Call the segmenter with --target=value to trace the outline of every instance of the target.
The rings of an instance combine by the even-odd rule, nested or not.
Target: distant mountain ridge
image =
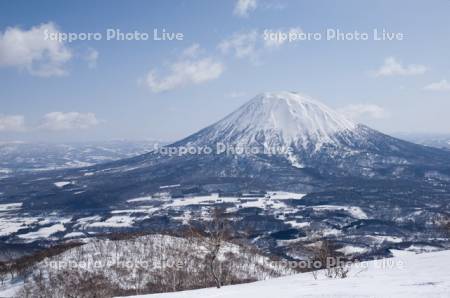
[[[438,148],[448,150],[450,150],[450,134],[435,134],[431,133],[427,134],[402,133],[401,133],[395,135],[399,137],[399,138],[407,140],[411,142],[426,146]]]
[[[10,176],[18,173],[55,170],[60,169],[85,167],[93,165],[131,157],[143,154],[154,150],[156,145],[163,145],[168,143],[154,140],[142,140],[138,141],[120,140],[115,140],[111,141],[81,142],[59,143],[31,142],[18,141],[0,142],[0,178],[3,176]]]

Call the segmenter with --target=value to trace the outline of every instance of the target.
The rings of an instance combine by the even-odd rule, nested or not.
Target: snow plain
[[[245,284],[229,286],[219,289],[213,288],[162,294],[134,296],[141,298],[204,298],[208,297],[221,298],[234,298],[238,297],[253,298],[266,298],[278,297],[289,298],[314,297],[450,297],[450,251],[444,251],[419,254],[402,251],[393,251],[395,257],[386,259],[364,262],[352,265],[347,279],[330,279],[319,274],[316,280],[311,273],[300,274]]]

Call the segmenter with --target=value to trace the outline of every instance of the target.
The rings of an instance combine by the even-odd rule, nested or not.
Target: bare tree
[[[222,264],[219,259],[220,250],[230,238],[230,229],[227,217],[223,209],[219,208],[213,208],[212,215],[211,221],[204,224],[203,231],[191,227],[191,231],[193,236],[201,239],[205,246],[207,252],[205,257],[205,261],[207,266],[207,272],[213,280],[216,287],[219,288],[223,285],[223,272]]]
[[[444,230],[444,231],[449,238],[450,236],[450,215],[447,215],[445,219],[442,222],[442,226]]]
[[[8,271],[8,264],[7,266],[6,262],[0,262],[0,279],[1,285],[3,285],[7,275]]]
[[[313,262],[316,262],[321,265],[321,269],[323,269],[326,277],[331,278],[346,278],[350,269],[346,265],[342,260],[341,256],[337,252],[334,243],[327,239],[323,239],[319,247],[314,251]],[[314,279],[317,279],[317,272],[313,272]]]

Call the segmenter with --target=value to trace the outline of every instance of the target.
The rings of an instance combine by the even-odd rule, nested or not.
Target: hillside
[[[199,298],[207,297],[224,298],[234,298],[238,297],[253,298],[265,298],[280,297],[287,298],[310,297],[448,297],[450,290],[450,251],[446,251],[418,254],[395,251],[395,258],[385,259],[360,263],[351,267],[349,277],[345,279],[329,279],[320,274],[316,281],[311,273],[307,273],[247,284],[229,286],[218,289],[213,288],[173,293],[141,296],[134,296],[141,298],[188,298],[192,297]]]
[[[137,237],[130,235],[111,235],[111,239],[103,237],[88,239],[65,251],[54,254],[48,251],[45,258],[41,258],[37,255],[11,263],[5,263],[4,270],[0,271],[0,297],[34,297],[38,294],[48,298],[75,297],[111,297],[115,295],[122,295],[169,292],[200,288],[206,288],[218,284],[214,277],[218,276],[220,285],[226,285],[267,279],[295,273],[284,263],[278,262],[248,246],[239,245],[219,239],[194,236],[186,237],[153,234]]]

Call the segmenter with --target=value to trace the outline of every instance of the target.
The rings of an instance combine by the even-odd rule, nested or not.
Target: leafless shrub
[[[11,280],[17,276],[24,278],[29,274],[35,269],[35,265],[47,258],[54,257],[60,254],[65,251],[70,249],[81,245],[80,243],[72,242],[74,243],[69,243],[58,245],[39,251],[38,252],[5,262],[6,267],[6,271],[10,274]]]
[[[39,298],[43,297],[50,298],[69,298],[73,297],[80,298],[104,298],[113,297],[115,294],[114,289],[117,287],[109,281],[106,277],[100,274],[95,274],[87,272],[81,274],[74,270],[69,271],[62,271],[55,274],[50,273],[47,277],[42,270],[35,272],[21,290],[18,292],[17,297],[26,298]]]
[[[8,264],[5,262],[0,262],[0,281],[1,285],[3,285],[6,278],[7,278],[8,270]]]
[[[207,266],[205,273],[209,275],[214,281],[215,286],[219,288],[223,285],[223,281],[225,277],[226,269],[222,266],[224,265],[219,259],[219,253],[226,241],[230,239],[230,227],[223,209],[215,208],[212,213],[212,220],[203,226],[203,231],[193,228],[192,229],[192,236],[201,239],[206,249],[205,261]]]
[[[335,245],[330,241],[326,239],[323,239],[319,247],[314,250],[313,260],[313,264],[320,264],[321,268],[327,278],[345,278],[348,276],[349,268],[346,262],[343,261],[342,257],[337,253]],[[317,271],[313,271],[312,273],[315,279],[317,279],[318,273]]]
[[[442,228],[447,237],[450,237],[450,215],[449,215],[444,219],[442,220],[441,225]]]

